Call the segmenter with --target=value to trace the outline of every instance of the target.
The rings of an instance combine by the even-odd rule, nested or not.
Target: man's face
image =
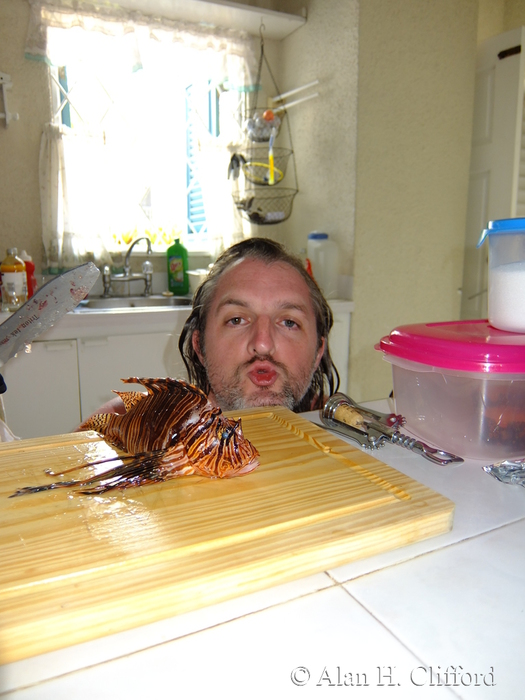
[[[197,333],[192,337],[193,346],[206,369],[211,388],[210,399],[224,410],[238,409],[256,406],[283,405],[293,409],[309,388],[312,376],[322,357],[325,341],[318,347],[316,321],[308,287],[298,272],[286,263],[266,263],[252,259],[246,259],[237,263],[224,273],[219,280],[208,315],[202,348]]]

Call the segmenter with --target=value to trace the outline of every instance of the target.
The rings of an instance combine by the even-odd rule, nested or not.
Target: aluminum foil
[[[520,485],[525,487],[525,457],[515,460],[506,460],[492,465],[484,466],[483,470],[490,474],[495,478],[504,483]]]

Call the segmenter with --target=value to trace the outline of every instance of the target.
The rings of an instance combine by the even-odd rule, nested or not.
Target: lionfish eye
[[[233,436],[234,430],[231,428],[228,428],[224,429],[221,435],[221,440],[226,441],[231,438],[232,434]]]

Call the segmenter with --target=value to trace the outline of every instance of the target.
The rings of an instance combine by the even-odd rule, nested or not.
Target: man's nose
[[[253,332],[250,341],[250,353],[253,353],[257,355],[272,355],[275,349],[273,326],[270,319],[263,317],[257,319],[253,326]]]

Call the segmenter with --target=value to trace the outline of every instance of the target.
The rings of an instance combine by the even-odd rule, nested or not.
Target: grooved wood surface
[[[115,452],[96,433],[86,432],[0,444],[0,663],[6,663],[117,632],[255,591],[446,532],[452,528],[454,503],[379,461],[373,452],[365,453],[284,408],[260,408],[229,414],[242,417],[243,431],[261,452],[260,467],[246,476],[216,481],[195,476],[178,478],[167,482],[87,497],[66,488],[8,499],[16,489],[61,480],[44,474],[43,469],[59,471]]]

